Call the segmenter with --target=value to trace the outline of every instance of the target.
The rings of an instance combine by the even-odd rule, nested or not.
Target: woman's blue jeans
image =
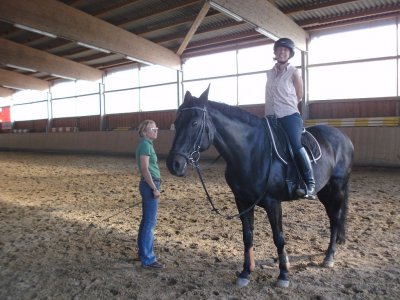
[[[153,192],[150,186],[142,179],[139,184],[139,189],[142,199],[142,217],[139,229],[138,236],[138,251],[139,257],[143,265],[147,265],[151,264],[157,260],[154,253],[154,231],[157,221],[158,199],[153,197]],[[160,189],[160,180],[152,178],[157,188]]]
[[[278,121],[284,129],[288,137],[290,143],[295,154],[302,148],[301,139],[301,137],[303,129],[303,121],[299,113],[294,113],[294,114],[280,118],[278,118]]]

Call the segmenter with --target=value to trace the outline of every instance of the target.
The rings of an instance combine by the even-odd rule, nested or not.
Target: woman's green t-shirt
[[[158,161],[157,156],[154,149],[152,141],[146,138],[140,138],[139,144],[136,150],[136,161],[139,168],[139,172],[141,172],[141,167],[140,156],[143,155],[149,156],[149,171],[152,177],[158,179],[160,179],[160,171],[158,165]]]

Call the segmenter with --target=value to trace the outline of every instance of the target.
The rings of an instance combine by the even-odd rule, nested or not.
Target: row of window
[[[103,80],[104,88],[104,95],[100,95],[100,82],[72,81],[59,83],[52,87],[49,94],[31,91],[25,91],[14,94],[11,100],[0,99],[0,107],[12,104],[12,119],[15,121],[48,118],[49,107],[53,118],[100,114],[100,96],[104,96],[105,101],[104,114],[110,114],[128,112],[177,109],[180,92],[188,90],[194,95],[199,95],[211,84],[209,99],[234,105],[255,104],[264,103],[265,84],[266,80],[265,71],[274,65],[272,45],[265,45],[188,59],[183,65],[182,81],[178,82],[179,75],[177,71],[157,66],[152,66],[139,68],[132,66],[125,70],[109,71]],[[350,29],[333,29],[312,33],[308,51],[308,97],[310,101],[319,100],[399,96],[399,55],[398,51],[399,35],[395,18],[370,23],[354,26]],[[297,66],[301,66],[301,56],[298,50],[291,63]],[[51,98],[51,106],[47,105],[47,98]],[[370,36],[374,37],[373,44]]]

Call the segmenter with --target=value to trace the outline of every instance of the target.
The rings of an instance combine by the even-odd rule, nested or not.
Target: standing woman
[[[142,199],[142,218],[139,229],[138,236],[138,246],[139,256],[143,268],[163,269],[164,265],[158,262],[154,253],[154,230],[157,223],[157,217],[158,203],[160,195],[160,172],[157,161],[157,157],[153,145],[153,141],[157,138],[158,130],[154,121],[150,120],[144,120],[139,126],[138,131],[140,138],[138,146],[136,150],[136,160],[141,175],[141,179],[139,185],[139,189]]]
[[[303,122],[298,107],[298,103],[302,100],[303,94],[303,82],[299,71],[293,66],[289,64],[289,59],[293,57],[295,46],[293,41],[287,38],[282,38],[274,43],[274,58],[277,62],[273,68],[267,71],[266,98],[265,101],[265,112],[267,116],[275,116],[280,124],[287,133],[294,155],[297,164],[301,172],[304,181],[306,185],[306,190],[302,189],[297,190],[298,196],[312,200],[316,199],[315,183],[312,166],[305,148],[302,147],[301,140],[301,135],[303,128]]]

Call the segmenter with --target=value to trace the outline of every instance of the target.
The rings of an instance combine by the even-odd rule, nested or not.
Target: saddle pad
[[[310,158],[310,160],[315,162],[320,159],[322,155],[320,146],[318,142],[312,134],[305,128],[303,132],[301,137],[301,141],[302,145],[306,148]]]
[[[285,164],[292,160],[290,153],[289,144],[287,140],[286,134],[283,128],[281,127],[275,122],[267,117],[264,118],[267,122],[267,129],[272,142],[275,153],[280,160]],[[301,142],[307,151],[310,159],[314,163],[321,158],[322,155],[320,147],[318,142],[313,135],[304,128],[302,133]]]

